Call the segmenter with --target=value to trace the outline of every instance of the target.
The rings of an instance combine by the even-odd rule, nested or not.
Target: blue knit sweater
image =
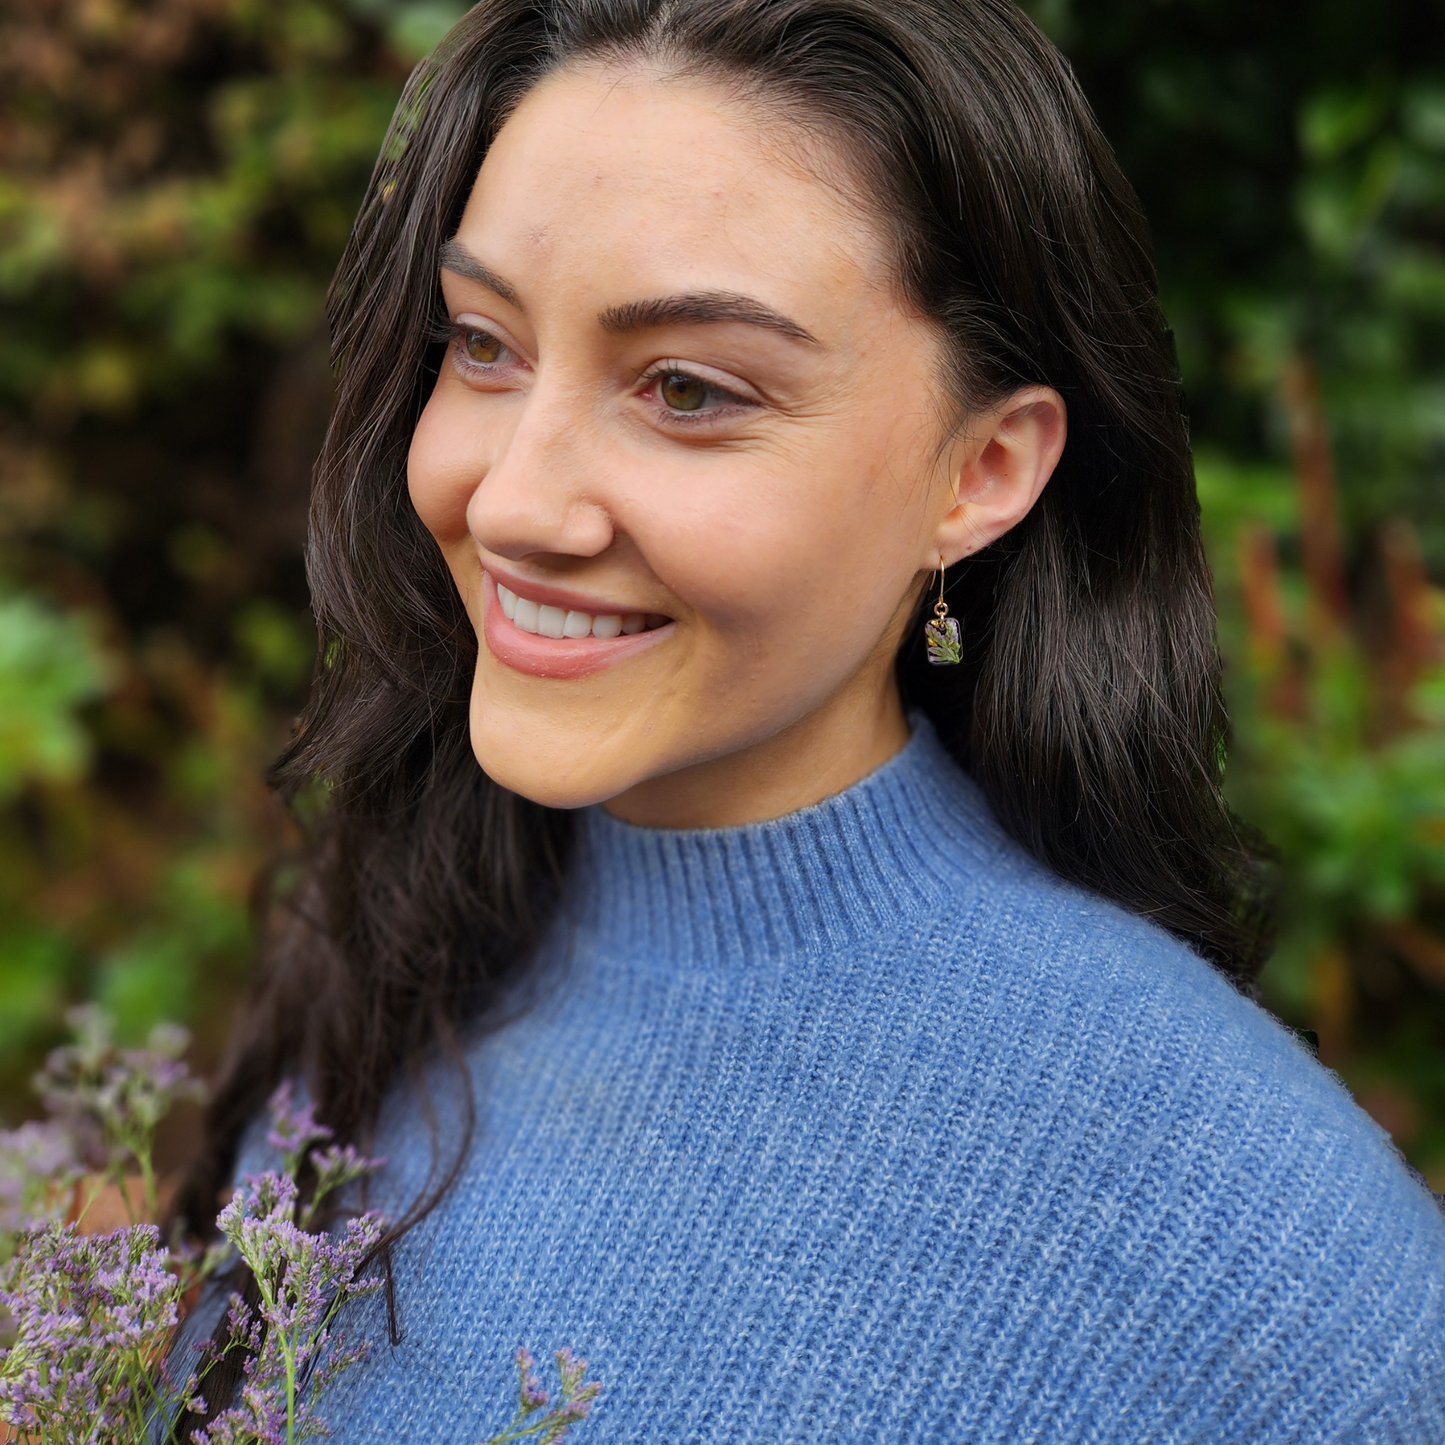
[[[655,832],[587,812],[569,900],[540,961],[543,984],[528,1007],[471,1051],[481,1127],[463,1174],[439,1208],[399,1246],[394,1270],[402,1343],[388,1344],[381,1299],[361,1303],[351,1326],[374,1339],[372,1357],[338,1382],[322,1408],[340,1444],[476,1445],[511,1415],[515,1349],[573,1347],[607,1388],[578,1445],[856,1445],[1198,1442],[1445,1443],[1445,1219],[1382,1134],[1294,1038],[1160,929],[1059,881],[1010,842],[924,722],[908,746],[875,774],[824,803],[771,823],[719,831]],[[426,1177],[430,1138],[415,1100],[399,1091],[382,1122],[386,1187],[399,1202]]]

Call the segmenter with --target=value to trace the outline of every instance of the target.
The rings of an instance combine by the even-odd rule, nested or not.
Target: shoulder
[[[930,991],[978,1056],[948,1087],[969,1090],[988,1079],[990,1117],[1008,1116],[1016,1146],[1032,1152],[1030,1181],[1074,1248],[1088,1250],[1099,1277],[1132,1293],[1139,1311],[1155,1311],[1160,1340],[1209,1336],[1269,1393],[1290,1377],[1321,1418],[1353,1419],[1362,1432],[1371,1415],[1422,1389],[1445,1411],[1445,1216],[1385,1135],[1295,1037],[1197,955],[1160,928],[1054,877],[997,832],[951,892],[959,906],[941,915]]]
[[[1322,1067],[1296,1036],[1195,952],[1160,927],[1051,874],[999,832],[991,865],[976,872],[939,938],[940,998],[962,1000],[958,985],[968,979],[968,1008],[983,1001],[1011,1019],[1006,1029],[1043,1083],[1073,1090],[1085,1105],[1107,1106],[1138,1130],[1228,1124],[1228,1142],[1235,1153],[1256,1141],[1329,1159],[1338,1177],[1351,1175],[1348,1158],[1362,1159],[1432,1207],[1383,1131],[1360,1110],[1337,1075]],[[1191,1137],[1196,1148],[1222,1142],[1207,1130]]]

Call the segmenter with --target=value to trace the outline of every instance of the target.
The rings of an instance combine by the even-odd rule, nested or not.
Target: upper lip
[[[661,615],[656,608],[619,605],[613,601],[599,599],[563,586],[537,581],[511,573],[488,561],[483,563],[484,569],[495,581],[523,598],[537,603],[585,613],[595,616],[642,614],[647,615]]]

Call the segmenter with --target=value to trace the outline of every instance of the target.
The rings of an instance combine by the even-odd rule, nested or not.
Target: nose
[[[515,425],[493,456],[492,463],[470,498],[466,512],[468,529],[479,545],[491,553],[514,561],[546,556],[590,558],[605,552],[614,539],[614,525],[601,493],[598,461],[603,449],[584,397],[561,382],[539,378],[519,405]]]

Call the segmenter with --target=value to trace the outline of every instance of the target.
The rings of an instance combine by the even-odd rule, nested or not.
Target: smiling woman
[[[860,211],[845,154],[825,138],[747,103],[734,85],[619,63],[574,64],[536,85],[490,146],[454,234],[440,250],[440,281],[453,339],[411,442],[408,479],[417,514],[438,542],[479,637],[470,737],[484,771],[512,791],[557,808],[606,802],[613,815],[666,827],[716,826],[781,815],[839,791],[896,753],[909,734],[892,670],[924,576],[992,543],[1027,513],[1063,450],[1066,408],[1054,389],[1022,387],[960,425],[946,383],[943,339],[926,316],[900,303],[885,225]],[[510,614],[498,601],[498,584],[518,599]],[[669,136],[697,137],[700,145],[660,145]],[[551,680],[593,678],[585,692]]]
[[[210,1118],[210,1147],[182,1208],[209,1219],[247,1127],[277,1079],[300,1076],[334,1130],[390,1158],[389,1300],[363,1321],[374,1349],[327,1407],[338,1438],[471,1443],[506,1391],[505,1360],[529,1338],[580,1344],[610,1385],[599,1442],[1437,1441],[1445,1437],[1445,1219],[1344,1091],[1248,999],[1269,922],[1261,871],[1222,803],[1218,666],[1182,407],[1137,207],[1056,52],[1005,0],[482,0],[410,83],[332,293],[339,399],[316,480],[310,564],[322,649],[311,702],[279,775],[310,831],[309,868],[283,903]]]

